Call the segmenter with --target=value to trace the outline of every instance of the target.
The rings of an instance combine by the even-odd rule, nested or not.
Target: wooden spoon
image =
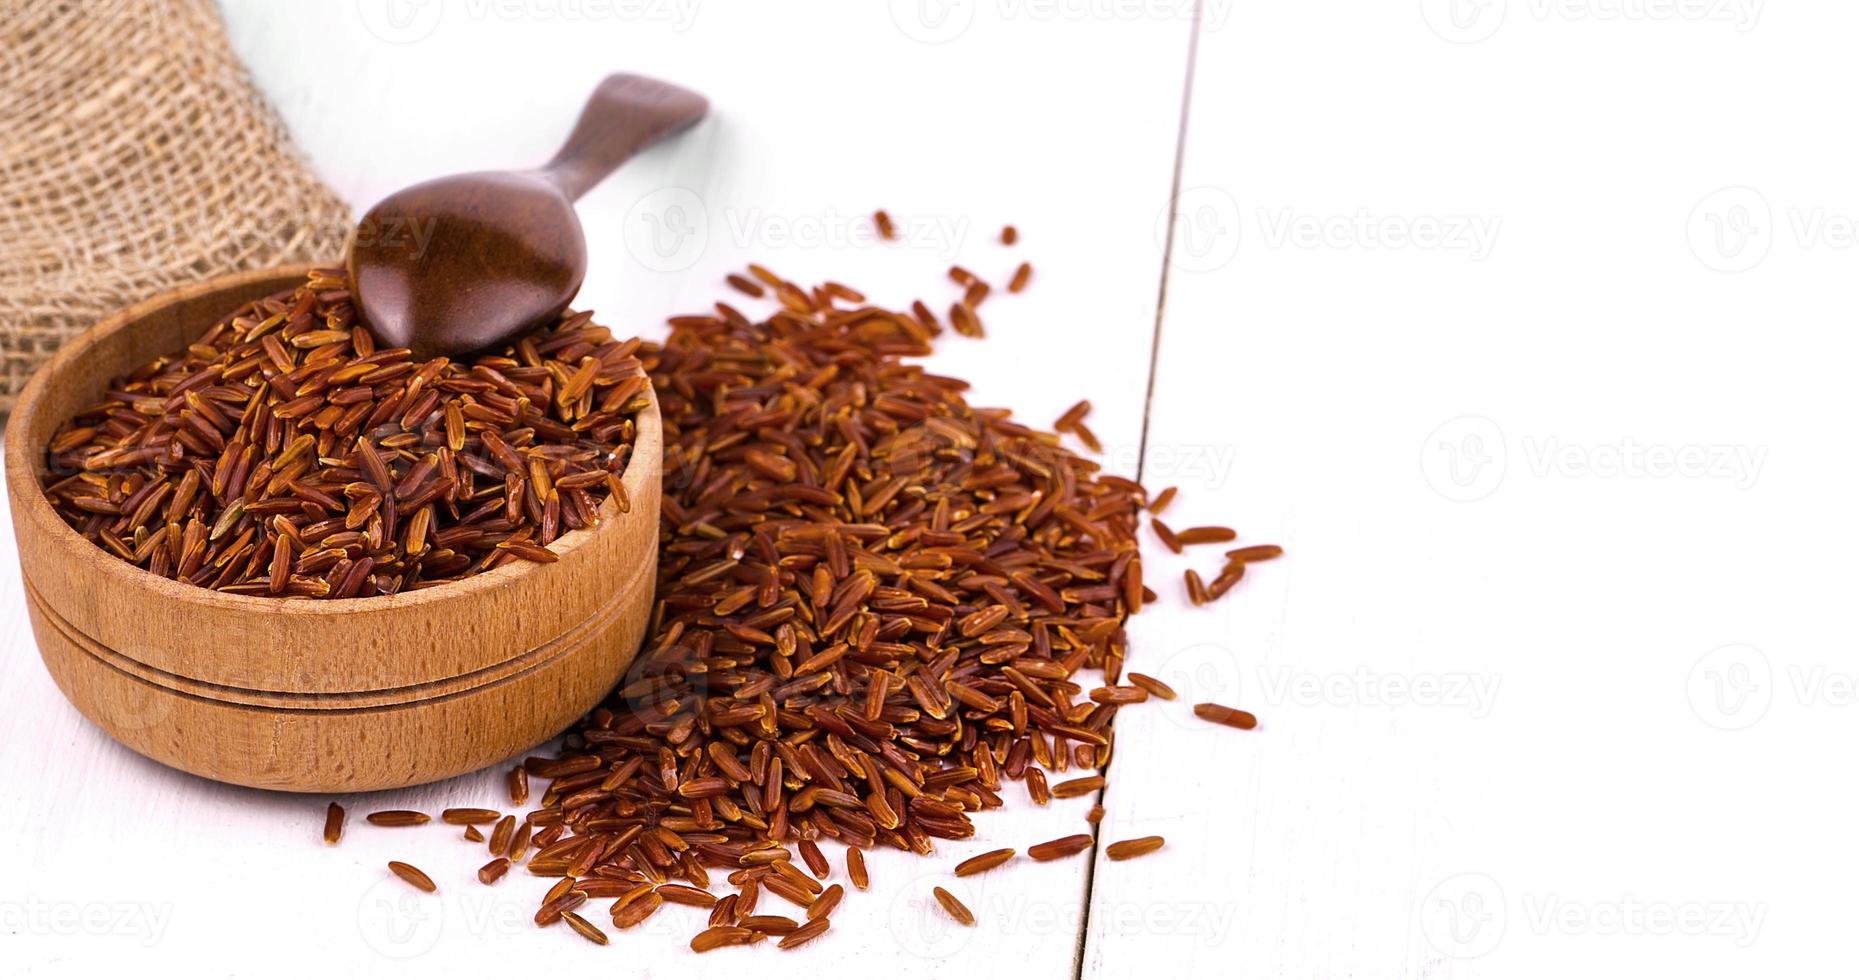
[[[384,345],[412,348],[420,357],[461,355],[508,340],[561,314],[578,290],[587,270],[585,239],[572,203],[635,153],[698,122],[708,110],[707,100],[693,91],[635,75],[615,73],[600,83],[564,146],[549,163],[536,170],[461,174],[425,182],[392,194],[375,205],[361,221],[347,262],[359,312]]]

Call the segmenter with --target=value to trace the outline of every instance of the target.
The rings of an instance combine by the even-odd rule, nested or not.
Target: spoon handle
[[[610,75],[599,84],[562,149],[540,170],[572,200],[580,197],[637,152],[698,122],[708,111],[708,100],[693,91],[642,76],[622,73]]]

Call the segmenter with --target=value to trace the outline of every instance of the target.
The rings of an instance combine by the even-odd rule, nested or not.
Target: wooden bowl
[[[597,527],[568,533],[550,546],[561,560],[547,564],[516,562],[448,585],[398,595],[339,600],[284,599],[230,595],[159,577],[107,553],[64,523],[41,491],[46,448],[59,425],[101,397],[109,380],[161,354],[180,349],[237,306],[302,282],[309,267],[288,267],[223,277],[161,295],[101,322],[64,348],[30,380],[4,434],[6,476],[31,622],[45,663],[60,689],[83,714],[124,745],[164,764],[216,780],[256,787],[309,792],[362,791],[419,784],[487,766],[555,736],[609,693],[637,653],[652,605],[662,459],[660,420],[656,400],[639,417],[637,444],[622,480],[632,501],[628,514],[607,500]]]

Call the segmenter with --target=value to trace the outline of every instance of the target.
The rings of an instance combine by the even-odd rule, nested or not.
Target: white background
[[[1290,550],[1212,608],[1188,609],[1179,574],[1217,563],[1215,548],[1148,559],[1162,601],[1132,622],[1132,668],[1262,716],[1258,732],[1209,729],[1176,702],[1124,712],[1100,842],[1164,833],[1169,847],[1142,861],[1023,863],[951,886],[981,918],[973,931],[945,925],[927,893],[961,857],[1080,831],[1089,799],[1012,805],[930,860],[875,854],[872,892],[848,896],[828,937],[793,955],[765,947],[690,954],[698,914],[675,908],[603,949],[527,921],[547,881],[516,875],[487,890],[470,877],[485,856],[446,828],[388,831],[357,824],[371,808],[496,804],[496,773],[343,801],[357,817],[339,849],[319,843],[322,800],[237,790],[168,771],[116,747],[69,709],[38,664],[11,560],[0,581],[0,973],[33,976],[149,975],[734,976],[751,969],[908,977],[1810,977],[1845,973],[1858,867],[1842,748],[1853,734],[1855,548],[1851,293],[1859,140],[1843,109],[1859,10],[1834,0],[1344,0],[894,0],[226,1],[231,36],[319,171],[359,209],[399,186],[452,171],[534,165],[553,152],[596,80],[615,69],[659,75],[703,90],[716,108],[702,128],[633,162],[582,201],[593,267],[581,300],[620,332],[662,336],[663,318],[722,298],[722,275],[758,260],[801,282],[835,277],[890,303],[953,298],[941,271],[955,260],[1000,283],[1022,258],[1038,269],[1027,294],[989,300],[987,340],[949,339],[932,363],[1039,425],[1086,396],[1111,470],[1182,490],[1171,524],[1222,523]],[[418,863],[441,882],[437,899],[417,899],[382,868],[390,857]],[[906,241],[874,245],[866,216],[880,206],[899,218]],[[994,241],[1005,221],[1022,229],[1013,250]]]

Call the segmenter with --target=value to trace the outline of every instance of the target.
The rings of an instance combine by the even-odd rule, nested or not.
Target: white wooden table
[[[1159,832],[1169,847],[1141,861],[1028,864],[951,886],[981,918],[972,931],[948,926],[927,897],[960,857],[1079,831],[1090,799],[1011,805],[933,860],[873,854],[873,891],[848,897],[829,937],[794,955],[761,948],[690,954],[696,911],[675,908],[603,949],[528,922],[545,880],[516,875],[487,890],[469,879],[483,855],[448,831],[352,828],[339,849],[320,844],[321,800],[228,788],[166,770],[113,745],[66,705],[38,663],[12,559],[0,574],[0,975],[377,976],[736,976],[749,969],[902,977],[1310,977],[1821,976],[1844,971],[1859,861],[1842,747],[1853,738],[1859,641],[1847,612],[1859,580],[1851,374],[1858,137],[1843,104],[1859,9],[1829,0],[1579,4],[1540,0],[1201,0],[1092,0],[613,0],[226,0],[234,40],[324,176],[360,209],[394,188],[444,172],[532,164],[551,153],[596,79],[615,69],[657,74],[706,91],[716,114],[691,136],[633,162],[582,202],[594,268],[580,300],[618,330],[660,336],[665,315],[707,307],[726,272],[758,260],[801,282],[836,277],[891,303],[948,294],[941,271],[956,260],[999,282],[1023,258],[1038,270],[1027,294],[990,300],[988,340],[948,340],[932,363],[1038,424],[1088,396],[1111,470],[1182,489],[1172,524],[1223,523],[1290,549],[1214,607],[1189,609],[1178,579],[1189,558],[1149,558],[1163,601],[1133,621],[1131,667],[1263,717],[1253,734],[1206,727],[1177,702],[1124,712],[1099,843]],[[354,812],[499,800],[493,771],[434,786],[342,800]],[[389,857],[413,861],[442,881],[438,898],[418,898],[382,870]],[[898,216],[906,241],[874,246],[866,217],[878,206]],[[994,241],[1007,221],[1024,236],[1013,250]]]

